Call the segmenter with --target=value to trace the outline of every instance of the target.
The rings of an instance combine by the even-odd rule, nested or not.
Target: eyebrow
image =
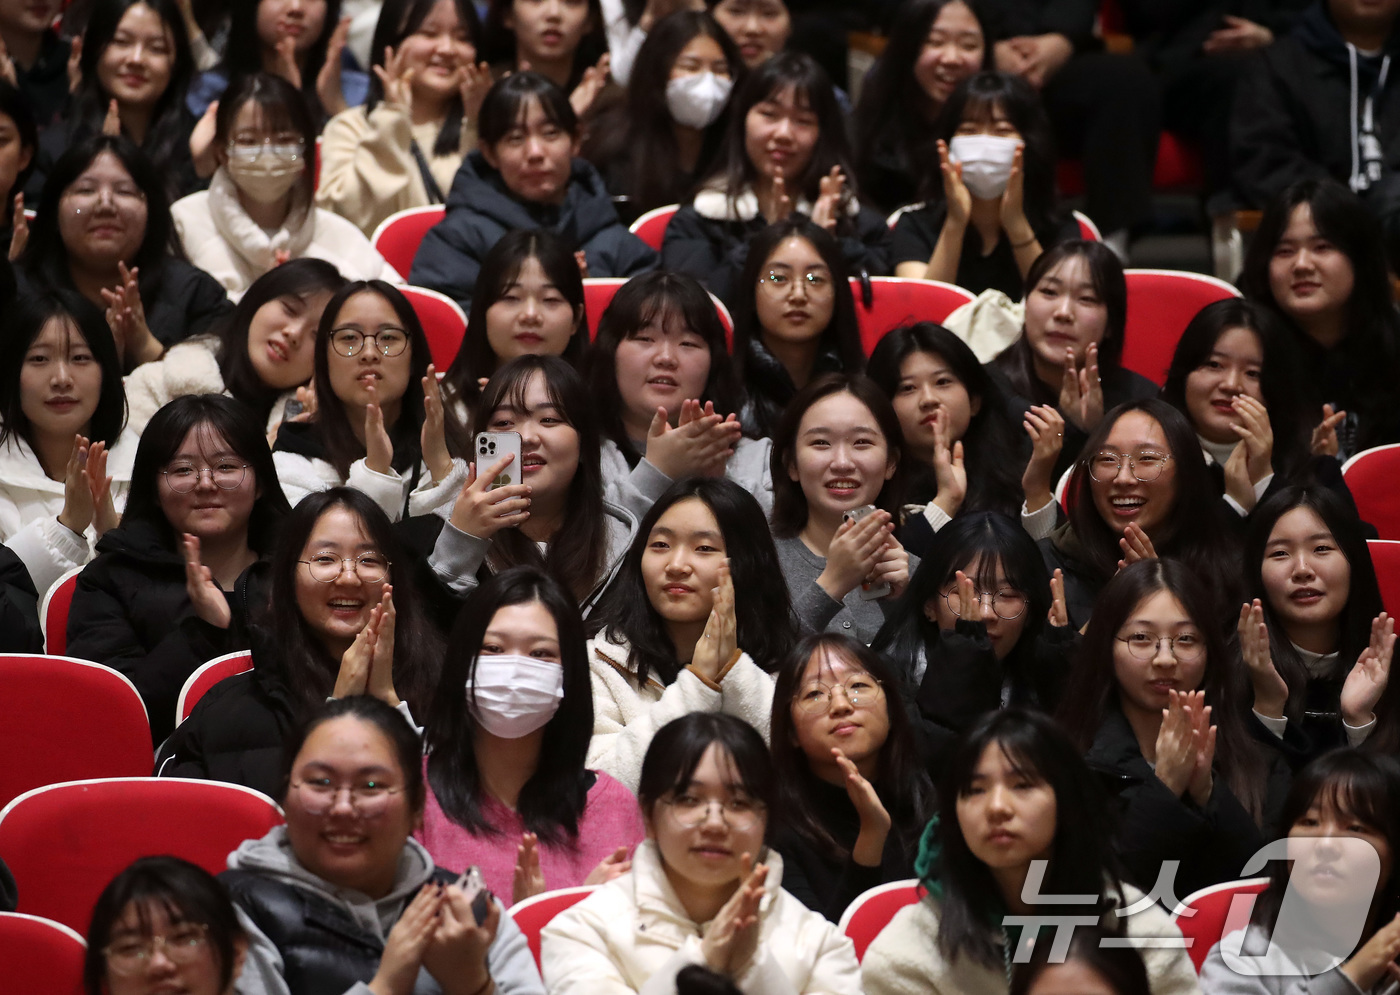
[[[1335,542],[1335,535],[1327,531],[1310,534],[1299,540],[1295,540],[1287,538],[1272,539],[1268,541],[1267,546],[1281,545],[1285,545],[1295,541],[1310,542],[1321,540],[1329,540]]]
[[[722,536],[719,532],[712,530],[696,530],[686,534],[686,538],[693,539],[708,539],[714,541],[722,541]],[[662,535],[674,537],[679,534],[675,530],[662,526],[655,526],[651,532],[651,536]]]
[[[493,417],[504,412],[522,416],[540,412],[551,411],[563,417],[557,404],[550,402],[545,402],[533,407],[517,405],[509,402],[497,405],[492,411]]]
[[[859,434],[863,433],[872,434],[882,434],[878,428],[871,426],[854,425],[848,427],[844,430],[851,434]],[[835,434],[843,430],[822,426],[815,426],[808,429],[801,434],[805,437],[815,434]]]
[[[1156,621],[1147,619],[1133,619],[1126,622],[1125,625],[1130,626],[1140,626],[1150,628],[1157,628],[1161,627],[1170,628],[1177,628],[1188,627],[1198,629],[1202,628],[1193,621],[1188,619],[1165,623],[1160,623]]]
[[[557,637],[540,634],[526,634],[522,637],[537,645],[544,643],[558,645],[560,641]],[[504,639],[514,635],[521,635],[517,630],[503,630],[488,628],[483,634],[483,638],[489,637],[497,639]]]
[[[337,551],[343,546],[334,540],[314,538],[306,544],[315,551]],[[367,540],[351,547],[357,550],[378,552],[377,544]]]
[[[395,768],[380,764],[372,764],[357,768],[352,772],[352,776],[363,776],[369,774],[385,773],[392,774],[397,772]],[[314,759],[306,762],[301,769],[305,771],[313,769],[339,773],[341,772],[329,762]]]

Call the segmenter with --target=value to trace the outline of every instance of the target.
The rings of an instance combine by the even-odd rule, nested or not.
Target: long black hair
[[[1258,822],[1262,820],[1269,767],[1244,721],[1247,686],[1237,659],[1217,622],[1217,606],[1212,603],[1210,590],[1190,568],[1174,559],[1151,559],[1135,562],[1117,573],[1098,596],[1062,696],[1058,720],[1079,749],[1087,753],[1111,707],[1119,707],[1120,695],[1114,660],[1120,630],[1144,600],[1162,591],[1175,598],[1198,629],[1205,644],[1205,669],[1199,690],[1203,690],[1217,731],[1216,767],[1234,795]]]
[[[623,188],[612,191],[626,196],[631,210],[637,214],[662,206],[685,201],[694,193],[692,175],[703,175],[713,161],[728,125],[727,111],[705,129],[699,158],[693,171],[684,169],[667,98],[667,83],[678,56],[696,37],[711,37],[720,48],[728,64],[730,78],[737,81],[744,73],[744,63],[736,46],[725,31],[705,12],[681,10],[656,22],[637,54],[624,97],[601,107],[602,99],[595,106],[597,114],[589,114],[582,156],[602,169],[619,160],[625,160]]]
[[[942,359],[968,392],[969,400],[979,408],[971,419],[963,439],[967,477],[967,491],[960,511],[996,511],[1009,515],[1018,515],[1024,496],[1020,477],[1021,461],[1016,458],[1024,453],[1026,439],[1010,418],[1004,392],[964,341],[942,326],[928,321],[894,329],[881,338],[871,355],[865,372],[893,402],[901,388],[901,372],[904,362],[916,353],[927,353]],[[937,486],[933,465],[906,459],[910,490],[918,495],[936,494]]]
[[[255,415],[260,423],[265,423],[282,391],[263,383],[252,363],[248,352],[248,336],[253,319],[264,305],[286,297],[300,299],[304,305],[307,298],[321,292],[334,294],[347,283],[333,264],[321,259],[305,257],[291,260],[276,267],[254,280],[218,331],[217,357],[221,375],[228,393]]]
[[[537,766],[521,790],[516,808],[527,830],[549,844],[559,845],[576,839],[591,780],[583,765],[594,724],[589,670],[583,625],[574,597],[550,576],[536,567],[523,566],[494,575],[473,592],[458,615],[425,729],[428,779],[440,807],[451,820],[477,836],[501,836],[482,811],[481,798],[483,791],[475,756],[476,723],[468,704],[485,634],[500,608],[537,602],[547,610],[557,626],[564,694],[557,710],[545,727]]]
[[[600,458],[600,435],[593,407],[579,375],[560,357],[525,355],[512,360],[499,369],[487,384],[474,418],[474,432],[490,431],[491,419],[498,408],[526,411],[525,395],[531,380],[538,374],[557,413],[578,435],[578,465],[568,491],[565,519],[542,554],[537,544],[517,528],[502,529],[493,536],[487,562],[493,570],[515,565],[542,566],[571,591],[581,604],[590,597],[604,579],[607,548],[607,523]]]
[[[659,328],[675,320],[705,341],[710,357],[709,374],[700,401],[712,401],[718,414],[740,413],[742,396],[726,342],[726,333],[713,302],[699,282],[687,274],[665,271],[655,271],[634,277],[619,289],[601,318],[595,339],[583,359],[582,374],[599,408],[602,429],[624,454],[637,460],[644,454],[637,452],[624,427],[625,402],[617,386],[616,353],[621,342],[636,335],[649,326]]]
[[[1244,546],[1246,590],[1250,597],[1260,598],[1269,635],[1272,662],[1290,691],[1284,714],[1296,720],[1302,719],[1308,683],[1313,677],[1287,632],[1263,583],[1262,568],[1271,534],[1281,518],[1293,509],[1306,508],[1322,520],[1349,567],[1349,594],[1337,623],[1338,633],[1336,671],[1328,677],[1342,681],[1370,642],[1372,620],[1383,610],[1379,586],[1367,544],[1365,528],[1352,504],[1332,489],[1318,485],[1288,486],[1268,496],[1252,514]],[[1388,684],[1377,712],[1384,717],[1377,730],[1387,732],[1396,719],[1397,695]]]
[[[281,76],[264,71],[235,76],[222,96],[215,117],[215,147],[222,153],[234,136],[237,126],[237,116],[246,105],[253,104],[260,110],[264,126],[273,133],[288,132],[298,134],[302,145],[302,171],[292,189],[294,210],[310,209],[316,183],[316,145],[319,129],[312,108],[304,94]]]
[[[613,640],[626,643],[639,688],[653,677],[669,686],[682,667],[665,624],[649,598],[641,564],[653,530],[668,509],[687,499],[699,499],[714,517],[722,534],[735,589],[744,593],[735,602],[737,644],[764,670],[772,671],[797,638],[798,629],[785,584],[772,582],[779,574],[777,554],[762,511],[754,497],[738,485],[722,477],[691,477],[673,483],[655,502],[642,521],[591,627]]]
[[[92,6],[85,30],[80,58],[81,81],[73,95],[71,119],[84,134],[99,134],[112,96],[103,89],[98,73],[98,63],[112,42],[124,15],[133,7],[144,4],[156,13],[172,40],[170,79],[154,108],[142,150],[153,162],[172,163],[188,157],[188,141],[192,122],[183,104],[195,69],[185,24],[175,0],[97,0]]]
[[[983,68],[991,62],[993,39],[978,0],[910,0],[900,5],[887,36],[889,40],[862,84],[859,103],[853,117],[858,174],[866,181],[887,163],[911,175],[937,163],[935,124],[940,112],[914,77],[914,68],[941,12],[952,3],[961,2],[969,9],[982,31],[984,43]]]
[[[889,460],[895,464],[895,472],[884,484],[874,503],[898,521],[904,484],[901,447],[902,437],[897,417],[888,399],[870,379],[862,375],[827,374],[814,380],[799,392],[785,410],[774,434],[770,462],[770,470],[774,493],[774,503],[770,519],[774,537],[785,538],[796,536],[807,523],[808,504],[800,482],[791,479],[789,471],[796,466],[798,434],[802,419],[810,408],[825,398],[847,392],[867,407],[885,439]]]
[[[228,78],[262,71],[264,43],[257,31],[258,10],[263,0],[247,0],[229,5],[230,13],[229,32],[221,67]],[[326,60],[330,39],[341,18],[341,0],[325,0],[324,22],[320,33],[306,52],[302,69],[302,92],[317,123],[324,123],[328,115],[321,103],[317,89],[318,76]]]
[[[482,57],[492,63],[508,63],[507,68],[514,68],[518,50],[515,33],[505,22],[508,15],[512,13],[515,0],[489,0],[482,35]],[[586,69],[595,64],[607,48],[604,26],[604,16],[600,0],[587,0],[592,24],[584,32],[574,53],[571,74],[564,89],[570,93],[579,84]],[[518,71],[509,75],[521,75]]]
[[[231,453],[247,463],[258,491],[247,526],[249,547],[265,555],[271,553],[278,526],[291,510],[280,484],[261,423],[233,399],[221,395],[201,394],[180,396],[157,411],[141,434],[133,465],[131,482],[122,516],[122,526],[141,521],[153,527],[169,550],[179,550],[178,539],[160,505],[158,478],[177,453],[189,432],[198,431],[202,441],[211,444],[220,437]]]
[[[949,963],[962,956],[999,972],[1003,967],[998,924],[1005,910],[999,887],[990,869],[970,849],[958,818],[958,802],[972,791],[974,775],[986,748],[996,746],[1020,776],[1053,789],[1056,802],[1056,826],[1048,865],[1041,886],[1041,896],[1102,895],[1098,909],[1084,905],[1037,905],[1038,914],[1080,916],[1103,911],[1104,899],[1115,893],[1122,904],[1119,867],[1112,848],[1107,807],[1100,781],[1088,768],[1081,753],[1052,719],[1038,712],[1012,708],[989,713],[976,724],[953,753],[938,784],[938,824],[926,830],[925,842],[932,858],[919,876],[942,891],[937,947]]]
[[[437,5],[437,0],[384,0],[370,47],[369,88],[363,111],[368,115],[384,98],[383,85],[374,68],[384,66],[384,52],[389,46],[397,51],[404,40],[415,33]],[[459,94],[449,100],[447,116],[432,148],[432,154],[440,156],[456,154],[460,150],[463,108]],[[460,23],[474,49],[481,49],[483,35],[482,25],[475,4],[470,0],[454,0],[453,5]]]
[[[886,660],[859,641],[841,634],[821,633],[805,636],[787,653],[777,670],[771,715],[770,739],[780,803],[772,819],[777,828],[790,830],[836,862],[850,857],[831,836],[805,787],[810,773],[810,761],[798,742],[792,714],[809,664],[819,658],[842,659],[850,666],[860,667],[884,688],[883,703],[890,729],[880,750],[876,772],[870,782],[893,819],[891,830],[912,863],[923,827],[934,806],[933,786],[918,753],[911,722],[903,706],[900,677]]]
[[[1277,314],[1256,302],[1238,298],[1229,298],[1206,306],[1191,320],[1178,343],[1159,396],[1190,418],[1185,396],[1187,377],[1210,361],[1217,342],[1225,332],[1235,329],[1246,329],[1258,339],[1263,360],[1258,380],[1274,438],[1273,461],[1278,470],[1286,474],[1299,471],[1307,460],[1310,429],[1298,396],[1298,386],[1303,380],[1296,344],[1292,341]]]
[[[331,694],[341,661],[331,655],[308,626],[298,607],[296,583],[304,548],[321,516],[334,508],[344,508],[356,517],[368,538],[390,563],[388,581],[394,586],[396,619],[393,660],[394,684],[401,698],[411,702],[426,702],[436,686],[441,657],[441,641],[428,622],[425,602],[416,594],[411,558],[382,509],[366,494],[351,487],[336,487],[304,497],[286,517],[273,551],[271,596],[261,620],[269,629],[276,647],[275,659],[257,661],[257,667],[271,667],[287,688],[294,705],[301,711],[315,710]]]
[[[997,591],[999,575],[1010,587],[1026,595],[1025,622],[1019,638],[1001,663],[1006,672],[1030,682],[1047,708],[1058,698],[1059,687],[1050,686],[1051,675],[1036,667],[1036,643],[1045,629],[1050,605],[1050,577],[1038,547],[1018,521],[990,511],[961,514],[938,531],[901,597],[891,607],[871,647],[906,670],[901,676],[906,683],[912,679],[915,661],[932,659],[932,649],[942,638],[937,620],[929,618],[924,607],[954,581],[957,570],[966,571],[974,560],[978,560],[977,575],[972,578],[980,591]]]
[[[480,147],[494,147],[512,130],[528,111],[528,103],[533,100],[538,102],[548,122],[574,138],[579,134],[579,123],[566,92],[546,76],[532,71],[514,72],[498,81],[488,91],[479,113],[478,134]]]
[[[353,432],[344,402],[334,393],[329,370],[332,336],[342,308],[350,298],[359,293],[375,293],[391,305],[409,340],[409,375],[398,418],[388,432],[393,448],[392,468],[402,473],[416,466],[421,458],[421,430],[425,415],[424,397],[421,383],[431,359],[428,341],[414,309],[398,288],[384,281],[376,279],[347,282],[328,302],[318,328],[313,380],[317,399],[316,432],[331,463],[343,479],[347,477],[352,463],[364,456],[365,448]]]
[[[16,435],[34,448],[35,441],[29,420],[22,408],[21,374],[26,354],[51,321],[61,322],[65,327],[65,337],[75,330],[82,336],[102,372],[102,384],[88,433],[91,442],[101,441],[109,448],[116,444],[126,421],[126,400],[122,377],[122,366],[111,331],[101,311],[73,289],[54,289],[47,292],[23,297],[13,304],[13,309],[0,332],[0,446]]]

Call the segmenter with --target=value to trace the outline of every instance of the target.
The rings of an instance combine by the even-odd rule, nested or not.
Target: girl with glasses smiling
[[[1164,861],[1179,860],[1173,892],[1178,898],[1212,884],[1238,878],[1245,863],[1264,841],[1260,826],[1269,827],[1287,789],[1288,769],[1281,756],[1256,741],[1244,724],[1242,692],[1207,589],[1192,571],[1172,559],[1150,559],[1127,566],[1102,590],[1065,687],[1058,719],[1093,769],[1102,772],[1115,793],[1121,821],[1116,844],[1132,883],[1151,890]]]

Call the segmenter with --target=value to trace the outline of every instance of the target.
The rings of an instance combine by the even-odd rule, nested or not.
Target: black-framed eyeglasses
[[[374,340],[377,352],[386,357],[394,357],[402,354],[410,341],[407,332],[403,329],[385,325],[375,332],[364,332],[355,328],[341,328],[333,330],[331,334],[331,345],[335,352],[346,357],[354,357],[364,348],[366,340]]]

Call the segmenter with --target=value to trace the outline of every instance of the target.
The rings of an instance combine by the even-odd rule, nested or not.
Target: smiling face
[[[1072,347],[1077,363],[1082,363],[1088,346],[1101,341],[1107,326],[1107,308],[1094,285],[1086,257],[1075,255],[1064,259],[1043,276],[1025,299],[1025,336],[1038,364],[1063,368],[1067,349]]]
[[[957,0],[939,10],[913,68],[915,80],[936,109],[942,106],[960,82],[977,72],[984,60],[986,41],[979,22],[968,6]]]
[[[747,68],[757,67],[782,50],[792,32],[791,16],[783,0],[721,0],[712,8],[712,15],[738,47]]]
[[[667,874],[693,887],[716,890],[735,887],[743,874],[741,858],[746,852],[757,862],[762,852],[767,816],[743,787],[741,779],[728,752],[719,743],[711,743],[694,770],[688,785],[661,798],[646,816],[648,834],[655,839]],[[701,824],[690,828],[681,825],[676,812],[698,802],[712,802]],[[720,817],[720,807],[732,821]],[[733,822],[747,822],[743,827],[737,826]]]
[[[1261,376],[1264,359],[1262,345],[1257,334],[1249,328],[1226,328],[1217,339],[1208,357],[1186,377],[1184,396],[1188,416],[1197,432],[1211,442],[1221,444],[1239,441],[1240,437],[1230,426],[1243,424],[1233,409],[1233,399],[1240,395],[1246,395],[1262,402]]]
[[[302,296],[290,294],[268,301],[255,312],[249,324],[247,348],[250,362],[260,381],[267,386],[280,390],[287,390],[307,383],[313,374],[316,331],[323,312],[332,295],[329,290],[316,290]]]
[[[438,0],[415,31],[402,40],[397,51],[404,60],[405,68],[414,70],[411,85],[415,97],[435,101],[446,100],[456,95],[466,66],[475,63],[477,53],[466,24],[459,18],[456,0]]]
[[[1350,594],[1350,564],[1327,525],[1313,509],[1300,505],[1280,516],[1270,533],[1261,566],[1261,577],[1269,604],[1287,631],[1334,627],[1345,608]]]
[[[266,53],[274,48],[282,37],[291,37],[294,41],[295,51],[299,54],[307,51],[313,46],[324,28],[327,9],[326,0],[259,0],[256,17],[256,31]]]
[[[1293,862],[1288,887],[1317,909],[1325,910],[1354,905],[1359,896],[1380,892],[1378,886],[1388,881],[1392,872],[1394,857],[1384,831],[1360,818],[1340,805],[1335,785],[1327,785],[1310,807],[1288,830],[1289,857]],[[1378,860],[1379,874],[1374,873]]]
[[[981,398],[971,398],[967,388],[954,372],[950,363],[937,353],[917,351],[910,354],[900,365],[898,382],[892,402],[899,419],[905,442],[912,454],[921,459],[931,460],[935,447],[934,428],[935,417],[942,411],[947,417],[947,430],[950,443],[963,440],[973,418],[981,409]]]
[[[832,274],[824,259],[808,239],[794,236],[780,243],[769,256],[761,270],[759,284],[756,290],[755,308],[762,339],[767,346],[776,343],[789,346],[800,345],[814,348],[832,319],[835,306],[835,293]]]
[[[648,322],[625,337],[618,343],[615,354],[615,369],[625,425],[646,430],[658,407],[664,407],[670,417],[678,413],[684,400],[702,398],[710,375],[711,359],[709,348],[703,337],[692,330],[678,311],[659,307]]]
[[[1176,497],[1176,464],[1161,425],[1151,416],[1141,411],[1128,411],[1117,419],[1099,452],[1090,456],[1091,464],[1090,490],[1096,510],[1111,532],[1118,536],[1128,524],[1137,523],[1150,537],[1170,516]],[[1149,475],[1155,470],[1159,473],[1153,480],[1139,480],[1135,474]],[[1120,465],[1114,475],[1109,457],[1116,457]]]
[[[72,262],[92,271],[115,271],[118,261],[132,261],[146,236],[147,208],[145,195],[120,160],[111,152],[103,150],[61,194],[58,212],[59,233]]]
[[[521,355],[562,355],[579,326],[579,319],[574,309],[554,282],[550,280],[537,258],[532,256],[524,260],[516,277],[502,291],[500,296],[486,311],[486,333],[492,351],[500,365]]]
[[[788,85],[750,107],[745,119],[745,148],[747,156],[760,176],[770,180],[780,174],[789,180],[801,176],[810,162],[820,135],[820,121],[805,96],[800,97],[794,87]]]
[[[155,945],[149,958],[132,974],[123,974],[108,968],[103,977],[104,995],[160,995],[165,992],[186,995],[223,995],[225,989],[220,985],[221,966],[217,948],[210,939],[206,925],[173,916],[164,902],[150,901],[139,907],[135,901],[128,904],[114,922],[108,937],[107,950],[118,953],[125,947],[140,947],[158,937],[162,942]],[[246,951],[246,940],[240,936],[234,939],[234,978],[238,976]],[[170,958],[171,943],[182,952],[174,959]]]
[[[97,64],[98,80],[103,90],[123,106],[152,107],[164,93],[170,81],[175,61],[175,44],[172,32],[154,9],[142,2],[127,9],[120,21],[111,41],[99,56]]]
[[[36,433],[45,436],[70,439],[79,432],[85,435],[100,398],[103,374],[101,367],[78,328],[67,320],[52,318],[44,327],[26,352],[20,374],[20,409]]]
[[[543,373],[533,373],[523,393],[523,405],[519,409],[508,403],[495,409],[488,420],[487,429],[494,432],[517,432],[521,434],[522,451],[521,464],[522,482],[530,486],[532,501],[552,502],[563,499],[570,487],[579,465],[579,435],[550,397]]]
[[[506,187],[517,197],[527,202],[547,204],[561,204],[565,198],[571,171],[572,156],[577,153],[577,142],[566,130],[550,120],[538,99],[530,96],[523,105],[520,116],[510,130],[494,145],[482,145],[481,151],[488,164],[499,171]]]
[[[1036,859],[1048,859],[1052,851],[1057,825],[1057,801],[1053,787],[1031,771],[1018,771],[996,741],[985,746],[966,791],[958,796],[956,807],[959,828],[972,854],[994,871],[1022,872]]]
[[[287,840],[300,865],[334,887],[357,890],[373,898],[384,896],[392,888],[401,853],[417,819],[404,792],[405,776],[389,738],[373,724],[354,716],[341,716],[321,723],[307,736],[292,765],[291,783],[283,803],[286,818]],[[351,803],[350,791],[342,790],[371,784],[400,789],[377,801],[368,815]],[[324,780],[336,789],[333,804],[320,812],[321,801],[297,785]]]
[[[514,0],[504,20],[505,26],[514,33],[517,45],[517,58],[533,63],[542,64],[573,57],[585,34],[594,27],[588,0]]]
[[[1113,650],[1113,669],[1119,692],[1119,701],[1124,711],[1157,718],[1168,705],[1170,691],[1187,692],[1199,689],[1205,676],[1207,658],[1200,649],[1204,644],[1204,635],[1173,593],[1162,588],[1138,603],[1118,631]],[[1139,660],[1125,640],[1144,643],[1150,638],[1156,640],[1155,650],[1150,660]],[[1177,655],[1191,655],[1191,645],[1199,654],[1195,660],[1178,660]],[[1168,636],[1185,641],[1169,644],[1162,639]]]
[[[359,516],[342,504],[327,509],[317,520],[302,550],[297,567],[295,586],[297,607],[308,627],[337,661],[368,622],[372,609],[380,602],[386,580],[369,582],[362,579],[358,570],[352,569],[342,561],[369,558],[387,571],[388,565],[384,554],[373,541]],[[341,561],[341,569],[332,583],[324,583],[313,577],[308,563],[319,558],[329,558]]]
[[[852,394],[841,392],[823,398],[812,405],[802,417],[796,436],[794,458],[789,467],[790,478],[799,483],[808,504],[809,515],[836,522],[844,512],[876,501],[886,481],[893,476],[896,465],[887,441],[870,409]]]
[[[1355,276],[1351,261],[1340,249],[1317,230],[1310,205],[1304,203],[1294,208],[1286,228],[1275,247],[1269,263],[1269,286],[1279,307],[1306,328],[1311,322],[1343,316],[1354,286]]]
[[[832,759],[832,748],[840,748],[851,762],[859,766],[877,759],[889,736],[888,698],[881,694],[873,698],[861,698],[879,689],[879,682],[857,662],[821,647],[808,661],[790,708],[796,743],[814,767],[830,766]],[[828,696],[827,708],[823,709],[804,707],[804,702],[824,694]],[[849,700],[852,693],[857,694],[858,706]],[[839,685],[843,690],[832,690]]]
[[[366,404],[377,400],[384,412],[387,425],[396,418],[409,383],[412,361],[412,341],[408,342],[397,356],[385,356],[378,339],[366,338],[356,354],[348,357],[336,346],[339,333],[352,330],[367,335],[384,335],[387,342],[409,336],[401,320],[389,301],[371,289],[353,294],[343,302],[326,345],[331,386],[334,393],[350,410],[351,419],[361,417]]]
[[[1011,584],[1002,564],[998,561],[992,569],[984,569],[983,558],[979,553],[960,569],[973,580],[975,587],[981,587],[987,578],[986,590],[977,591],[982,597],[975,616],[967,621],[981,621],[985,626],[997,660],[1004,660],[1016,646],[1027,622],[1026,606],[1029,598]],[[939,593],[924,604],[925,618],[936,623],[941,630],[953,631],[959,618],[956,610],[959,604],[956,576],[944,584]],[[1013,619],[1003,619],[997,613],[997,607],[1010,615],[1019,604],[1020,612]]]
[[[666,622],[684,624],[700,623],[707,619],[713,606],[714,592],[719,583],[719,568],[723,564],[727,550],[721,529],[709,507],[697,497],[679,500],[662,514],[649,534],[640,564],[642,579],[651,605]]]
[[[248,525],[259,490],[255,472],[246,459],[235,452],[224,437],[206,423],[191,429],[165,468],[158,483],[158,497],[161,509],[176,534],[189,533],[205,541],[246,538]],[[231,475],[241,469],[241,481],[236,488],[226,489],[215,484],[212,473],[202,472],[206,469]],[[170,482],[180,479],[178,473],[195,469],[196,480],[191,489],[181,493]]]

